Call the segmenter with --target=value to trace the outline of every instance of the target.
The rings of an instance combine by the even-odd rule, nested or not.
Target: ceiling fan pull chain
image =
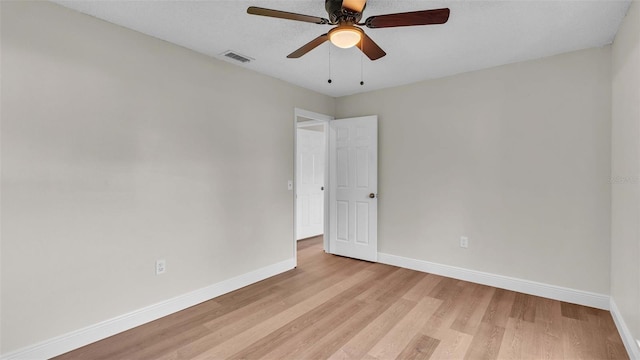
[[[363,63],[364,53],[361,52],[361,63],[360,61],[361,69],[361,78],[360,85],[362,86],[364,85],[363,76]]]
[[[329,57],[328,61],[329,75],[328,83],[330,84],[332,83],[331,76],[331,45],[328,46],[329,52]]]

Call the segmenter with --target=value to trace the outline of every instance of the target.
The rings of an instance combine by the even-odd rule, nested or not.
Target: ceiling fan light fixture
[[[342,25],[344,26],[339,26],[330,30],[328,34],[330,42],[338,47],[343,48],[350,48],[358,44],[361,40],[363,36],[362,30],[354,26],[348,25]]]

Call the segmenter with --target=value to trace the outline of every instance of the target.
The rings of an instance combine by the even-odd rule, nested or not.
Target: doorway
[[[328,156],[328,124],[333,117],[295,108],[294,175],[294,250],[297,256],[297,241],[327,234],[328,225],[328,211],[327,202],[328,190],[326,185],[328,178],[327,160]],[[328,248],[328,236],[323,236],[323,247],[326,252]]]
[[[299,117],[297,125],[296,174],[297,183],[296,194],[297,217],[296,232],[296,240],[300,240],[323,235],[324,231],[324,201],[323,192],[325,188],[325,123],[318,121]]]

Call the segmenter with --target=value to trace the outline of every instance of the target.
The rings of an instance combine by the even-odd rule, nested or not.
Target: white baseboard
[[[59,355],[105,338],[168,315],[257,282],[294,268],[296,261],[293,258],[223,281],[189,293],[175,297],[159,303],[77,330],[0,356],[1,360],[18,359],[47,359]]]
[[[611,298],[610,303],[610,311],[616,326],[620,334],[628,354],[631,359],[640,360],[640,340],[636,340],[631,333],[624,320],[613,298]]]
[[[610,302],[608,295],[594,293],[552,285],[521,279],[483,272],[452,266],[387,254],[383,253],[378,253],[378,261],[382,263],[453,278],[481,284],[561,301],[588,306],[605,310],[609,310]]]

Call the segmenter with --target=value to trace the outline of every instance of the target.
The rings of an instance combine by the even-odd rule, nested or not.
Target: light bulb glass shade
[[[362,30],[353,26],[339,26],[329,31],[328,36],[331,43],[338,47],[343,48],[350,48],[356,45],[361,41],[362,35]]]

